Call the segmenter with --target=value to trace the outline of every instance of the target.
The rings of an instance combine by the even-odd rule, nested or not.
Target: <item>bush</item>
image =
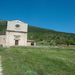
[[[1,45],[0,43],[0,47],[3,47],[2,43]]]

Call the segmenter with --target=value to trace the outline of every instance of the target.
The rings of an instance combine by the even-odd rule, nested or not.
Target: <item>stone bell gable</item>
[[[20,21],[18,20],[14,20],[16,21],[7,21],[7,30],[10,31],[14,31],[23,32],[27,32],[28,24]],[[18,26],[19,26],[19,27],[18,28]]]

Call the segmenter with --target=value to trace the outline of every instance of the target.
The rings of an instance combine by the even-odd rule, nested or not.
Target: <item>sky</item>
[[[14,20],[18,20],[22,21],[26,23],[28,23],[28,25],[30,25],[43,28],[50,29],[57,31],[69,33],[74,33],[75,35],[75,0],[0,0],[0,19],[3,20],[10,21]]]

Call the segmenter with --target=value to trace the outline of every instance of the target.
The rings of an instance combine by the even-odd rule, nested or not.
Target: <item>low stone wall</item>
[[[67,46],[66,44],[57,44],[57,46]],[[68,45],[69,48],[70,47],[75,47],[75,45]]]

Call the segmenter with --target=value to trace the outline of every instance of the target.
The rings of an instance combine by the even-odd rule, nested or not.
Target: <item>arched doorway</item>
[[[34,46],[34,42],[31,42],[31,46]]]
[[[15,45],[18,45],[18,40],[15,40]]]

